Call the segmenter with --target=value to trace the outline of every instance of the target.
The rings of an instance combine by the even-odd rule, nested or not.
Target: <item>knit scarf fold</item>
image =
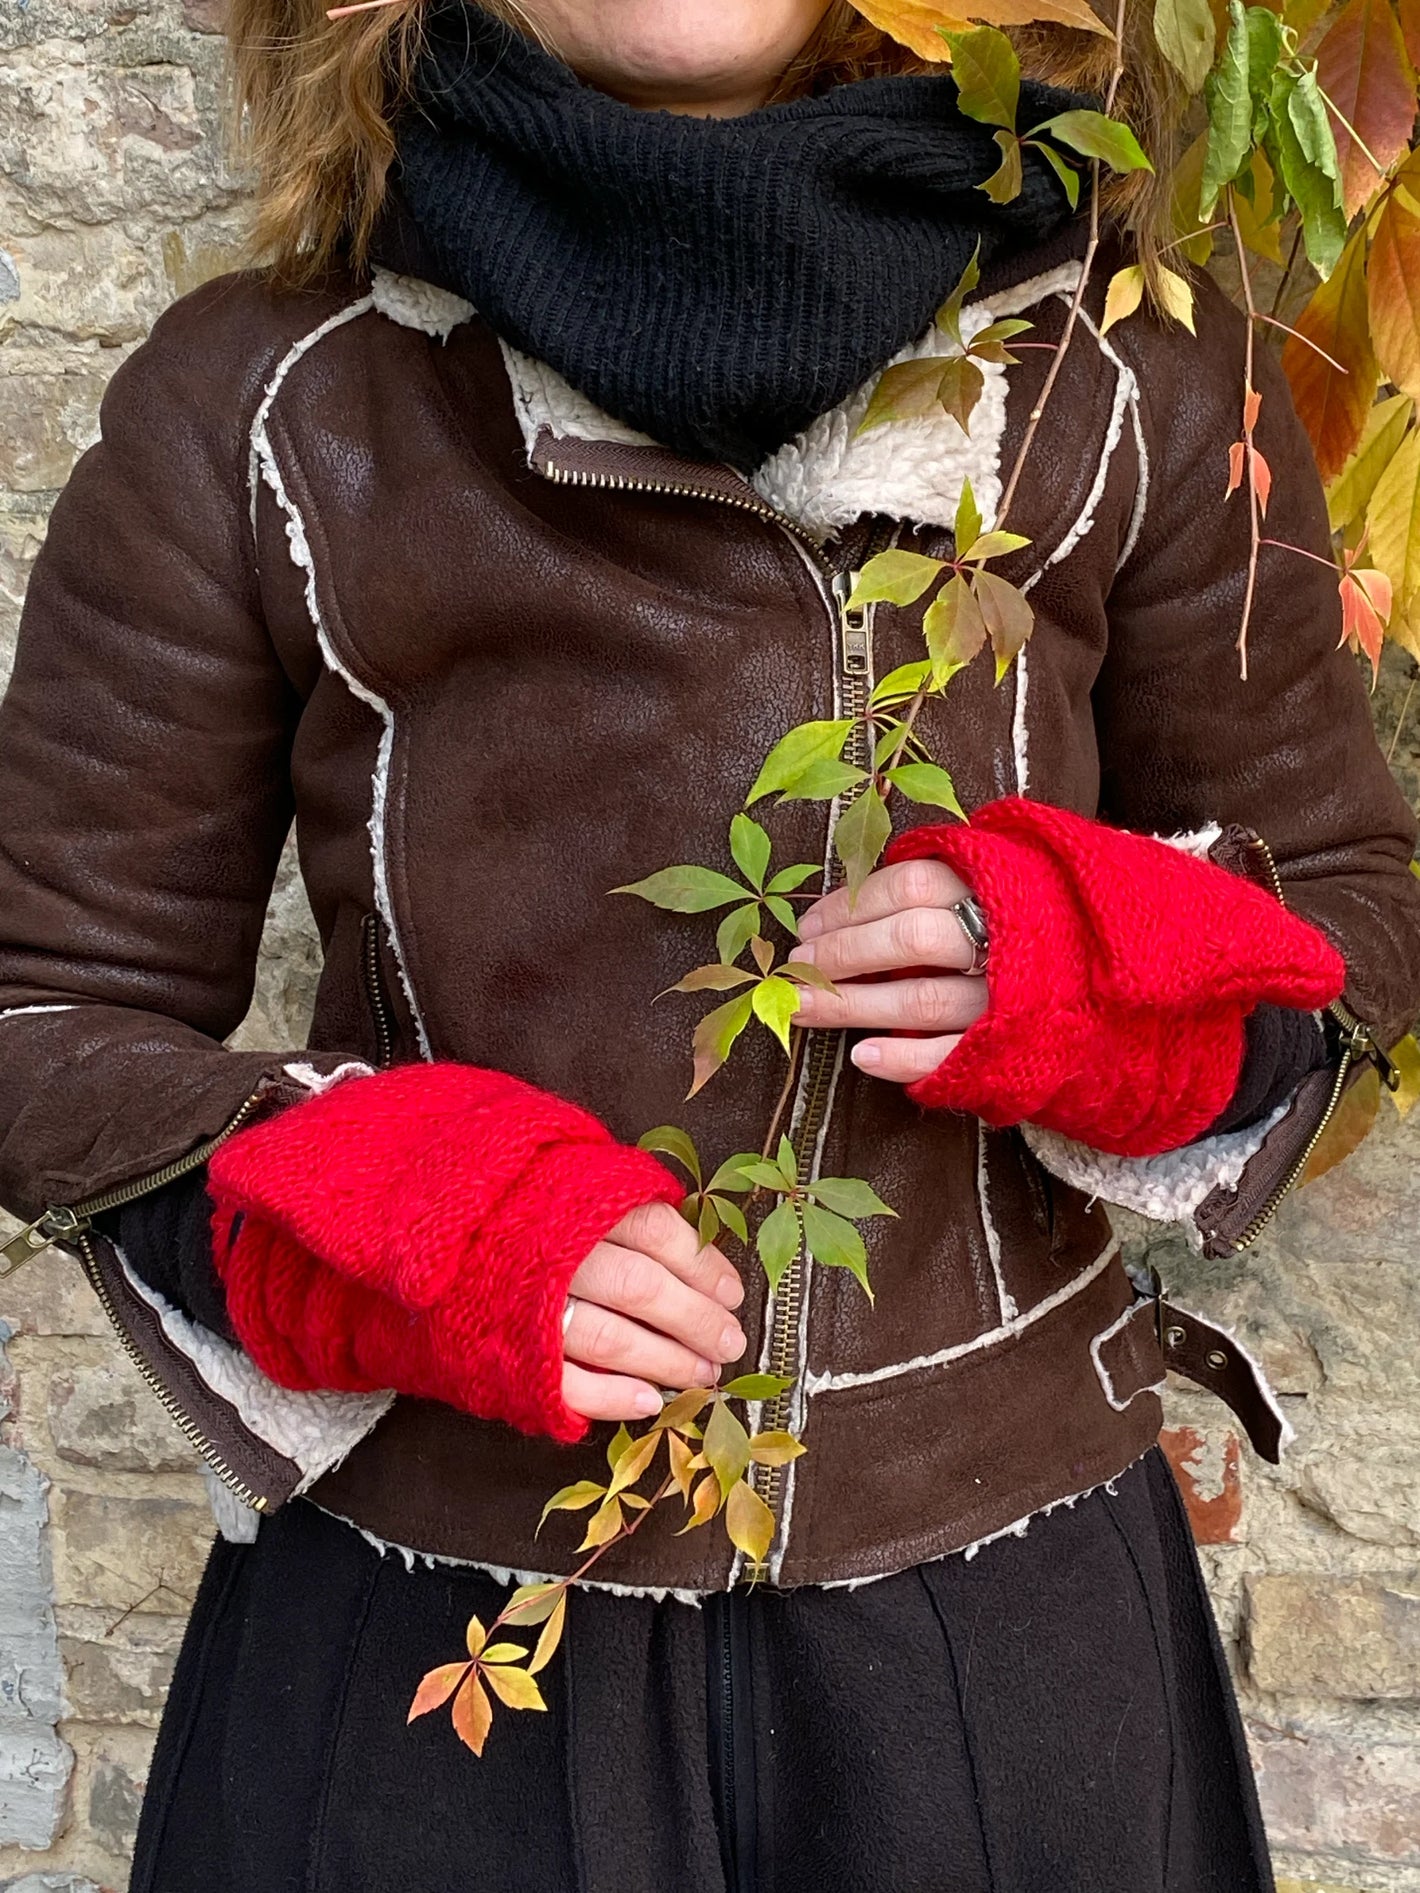
[[[990,130],[961,113],[948,75],[870,79],[726,121],[631,108],[583,84],[565,65],[465,0],[443,0],[429,12],[412,107],[401,122],[393,214],[375,260],[407,259],[415,235],[421,274],[468,299],[507,342],[550,365],[611,415],[681,452],[750,470],[855,390],[925,329],[979,245],[982,265],[1045,240],[1069,217],[1062,186],[1035,152],[1026,151],[1022,194],[999,207],[977,188],[1001,161]],[[1030,125],[1079,100],[1040,85],[1022,85],[1021,122]]]

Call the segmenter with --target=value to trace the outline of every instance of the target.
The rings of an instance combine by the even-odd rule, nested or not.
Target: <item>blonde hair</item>
[[[365,258],[396,149],[393,121],[409,94],[426,0],[399,0],[378,10],[328,21],[323,0],[231,0],[229,22],[242,146],[256,176],[256,211],[252,252],[286,280],[306,281],[342,253],[358,267]],[[1152,31],[1152,0],[1126,0],[1125,71],[1116,106],[1153,156],[1157,170],[1110,183],[1107,207],[1151,270],[1171,234],[1167,160],[1181,99]],[[818,94],[836,84],[893,73],[938,71],[871,26],[844,0],[835,0],[811,42],[783,76],[774,101]],[[1041,24],[1011,31],[1027,75],[1048,82],[1102,95],[1109,81],[1113,43],[1102,36]],[[519,0],[482,0],[484,10],[537,37],[535,24]]]

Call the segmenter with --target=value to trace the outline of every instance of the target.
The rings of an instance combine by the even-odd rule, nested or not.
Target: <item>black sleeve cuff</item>
[[[1324,1031],[1312,1013],[1266,1004],[1258,1006],[1246,1021],[1246,1047],[1236,1092],[1207,1135],[1238,1131],[1264,1119],[1288,1099],[1308,1074],[1327,1065],[1330,1056]]]
[[[142,1282],[195,1321],[236,1346],[237,1340],[228,1318],[224,1288],[214,1263],[210,1224],[212,1205],[205,1188],[205,1169],[196,1171],[159,1191],[96,1219],[100,1230],[121,1248],[129,1265]]]

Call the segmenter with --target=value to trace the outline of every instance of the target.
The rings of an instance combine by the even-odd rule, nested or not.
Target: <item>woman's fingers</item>
[[[564,1332],[564,1358],[569,1361],[641,1379],[657,1387],[713,1386],[719,1375],[719,1365],[655,1331],[645,1328],[610,1309],[574,1298]]]
[[[900,909],[881,919],[864,921],[834,929],[796,947],[789,956],[792,962],[810,962],[832,980],[849,979],[911,967],[939,967],[965,972],[972,965],[975,951],[959,920],[945,907],[917,907]]]
[[[631,1321],[680,1343],[698,1357],[720,1364],[740,1358],[747,1340],[739,1324],[720,1301],[686,1285],[664,1263],[647,1254],[604,1241],[594,1249],[570,1282],[571,1297],[629,1317]]]
[[[906,908],[948,908],[968,895],[970,891],[951,869],[941,862],[925,859],[898,863],[870,874],[852,905],[846,886],[835,890],[808,907],[799,921],[801,938],[808,941],[835,930],[885,918]]]
[[[850,1056],[855,1065],[872,1077],[900,1084],[911,1084],[935,1071],[960,1043],[960,1033],[928,1038],[873,1038],[863,1040],[853,1047]]]
[[[649,1383],[625,1376],[597,1372],[567,1362],[563,1369],[562,1396],[567,1408],[590,1420],[627,1421],[649,1417],[661,1411],[663,1403],[660,1393]]]
[[[607,1240],[624,1248],[642,1252],[659,1261],[689,1287],[718,1300],[725,1308],[737,1308],[744,1297],[744,1286],[734,1267],[714,1247],[703,1247],[695,1230],[676,1210],[666,1203],[656,1202],[632,1210],[608,1235]]]
[[[813,987],[802,987],[795,1024],[832,1029],[864,1029],[876,1031],[962,1032],[985,1012],[989,997],[982,979],[960,975],[931,978],[908,978],[890,982],[843,984],[833,994]]]

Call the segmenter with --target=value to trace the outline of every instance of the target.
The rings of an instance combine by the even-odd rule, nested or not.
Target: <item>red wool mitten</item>
[[[1234,1093],[1244,1053],[1246,1016],[1261,1002],[1311,1010],[1331,1002],[1344,988],[1345,963],[1323,935],[1257,886],[1166,844],[1019,797],[984,806],[964,825],[922,827],[903,834],[888,849],[889,862],[926,857],[943,860],[970,886],[988,918],[991,938],[988,1010],[936,1071],[909,1089],[922,1104],[972,1112],[996,1127],[1031,1122],[1102,1150],[1126,1156],[1152,1155],[1190,1143],[1212,1125]]]
[[[630,1210],[653,1201],[679,1202],[684,1191],[653,1156],[619,1143],[586,1111],[504,1074],[451,1064],[408,1066],[344,1083],[232,1138],[209,1162],[215,1256],[234,1328],[256,1364],[278,1383],[298,1389],[398,1390],[569,1442],[582,1437],[587,1424],[562,1401],[562,1318],[570,1280],[589,1252]]]

